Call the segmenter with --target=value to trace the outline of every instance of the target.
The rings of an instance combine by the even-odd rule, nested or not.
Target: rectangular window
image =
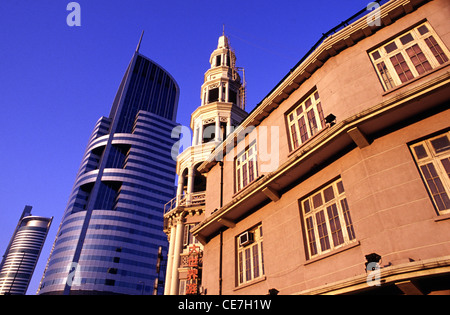
[[[446,132],[442,134],[414,144],[410,146],[414,158],[418,167],[423,180],[433,203],[439,214],[450,213],[450,139],[450,132]]]
[[[244,244],[239,244],[239,235],[236,239],[237,243],[237,258],[238,264],[237,273],[238,285],[244,284],[255,279],[261,278],[264,274],[263,244],[262,224],[255,227],[247,231],[251,236],[250,240]]]
[[[257,158],[256,143],[254,143],[246,150],[237,156],[235,160],[235,167],[236,191],[238,191],[245,187],[256,179],[258,175],[257,164]]]
[[[343,184],[340,178],[322,189],[299,201],[303,219],[303,224],[305,231],[306,241],[305,239],[309,259],[337,248],[354,241],[355,235]]]
[[[313,91],[303,102],[287,113],[287,119],[291,149],[294,150],[301,146],[305,142],[312,137],[325,127],[325,121],[318,91]]]
[[[387,44],[369,52],[369,55],[383,86],[386,91],[409,81],[420,75],[424,74],[441,65],[449,61],[449,52],[443,43],[431,27],[428,22],[426,22],[402,34]]]

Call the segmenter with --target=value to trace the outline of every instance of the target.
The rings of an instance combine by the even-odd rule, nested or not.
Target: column
[[[229,83],[224,83],[225,87],[225,100],[223,101],[228,102],[229,102]]]
[[[203,144],[203,122],[204,121],[200,120],[199,127],[198,136],[197,145],[199,145]]]
[[[215,118],[215,141],[221,141],[221,137],[220,122],[220,118],[221,117],[217,116]]]
[[[187,206],[191,204],[193,190],[194,186],[194,182],[195,176],[194,166],[193,165],[189,167],[188,172],[187,186],[186,199],[186,204]]]
[[[176,197],[176,206],[179,206],[183,191],[184,180],[183,171],[182,174],[178,176],[178,183]]]
[[[171,282],[170,289],[170,295],[178,295],[179,277],[178,270],[180,263],[180,255],[182,246],[183,238],[183,230],[184,226],[183,222],[183,218],[181,216],[176,219],[176,228],[175,239],[174,252],[172,264]]]
[[[198,124],[197,126],[194,122],[194,127],[192,143],[193,146],[198,145],[198,137],[199,129]]]
[[[221,103],[223,100],[223,82],[220,82],[218,89],[219,89],[219,93],[218,93],[219,95],[218,99]]]
[[[170,294],[171,283],[172,273],[173,256],[174,252],[174,248],[175,236],[176,228],[173,224],[171,227],[170,238],[168,254],[167,256],[168,258],[166,270],[165,284],[164,289],[164,295],[166,295]]]
[[[226,132],[226,136],[228,136],[232,131],[231,121],[231,117],[228,117],[227,119]]]

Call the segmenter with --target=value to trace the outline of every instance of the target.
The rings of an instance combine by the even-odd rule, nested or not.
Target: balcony
[[[182,195],[178,196],[178,204],[177,201],[177,197],[175,197],[169,201],[169,202],[164,205],[164,215],[168,213],[173,210],[179,206],[187,207],[196,206],[204,206],[205,204],[206,195],[206,191],[200,191],[202,192],[197,192],[190,194]]]

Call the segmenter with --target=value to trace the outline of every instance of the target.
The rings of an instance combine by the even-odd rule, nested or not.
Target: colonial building
[[[204,219],[205,202],[207,198],[206,193],[206,176],[198,171],[198,167],[208,158],[211,153],[234,129],[248,114],[245,110],[245,84],[238,73],[243,69],[236,67],[236,56],[229,44],[229,39],[223,35],[219,37],[217,48],[212,53],[209,61],[211,65],[204,77],[204,83],[201,88],[201,105],[192,113],[190,126],[193,131],[192,146],[184,150],[177,158],[177,167],[178,183],[176,197],[166,204],[165,211],[165,231],[169,236],[169,249],[164,294],[199,294],[201,287],[201,267],[203,246],[190,234],[190,229],[196,225]]]
[[[183,196],[183,184],[179,185],[178,208],[184,199],[192,204],[195,191],[192,179],[206,177],[206,196],[195,216],[189,207],[174,209],[165,215],[173,221],[179,219],[196,225],[187,232],[201,243],[202,253],[201,293],[208,294],[363,294],[379,293],[402,294],[427,294],[450,293],[450,70],[450,26],[448,22],[450,2],[445,0],[390,0],[371,13],[364,9],[326,34],[273,89],[219,146],[215,141],[212,153],[195,160],[195,169],[187,168],[188,190]],[[178,257],[182,247],[182,225],[170,228],[171,248],[175,247],[170,276],[172,285],[182,278],[183,266]],[[178,162],[178,175],[184,175],[183,159],[187,159],[185,151]],[[202,112],[201,106],[192,116],[192,127]],[[221,118],[215,118],[216,128],[220,129]]]

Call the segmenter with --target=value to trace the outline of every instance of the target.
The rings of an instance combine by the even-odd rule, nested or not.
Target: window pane
[[[319,193],[314,196],[313,197],[313,204],[314,208],[317,208],[323,204],[322,196],[321,193]]]
[[[254,244],[252,248],[253,254],[253,278],[255,278],[259,277],[259,259],[258,244]]]
[[[315,236],[314,232],[313,219],[312,217],[308,217],[306,220],[306,227],[307,231],[308,243],[311,257],[312,256],[316,254],[317,254],[317,250]]]
[[[448,150],[450,150],[450,142],[446,135],[442,137],[438,138],[430,141],[434,149],[436,154],[444,152]]]
[[[449,178],[450,178],[450,158],[444,158],[446,159],[442,159],[441,162],[444,167],[445,170]]]
[[[239,252],[239,256],[238,254],[239,260],[238,258],[239,262],[239,281],[240,283],[244,282],[243,275],[243,252]]]
[[[317,91],[314,93],[314,97],[316,101],[319,99],[319,93]]]
[[[293,124],[292,126],[291,124],[291,129],[292,145],[293,149],[299,148],[298,147],[299,145],[298,140],[296,128],[295,124]]]
[[[444,53],[442,49],[433,36],[429,36],[431,37],[425,39],[425,41],[428,46],[432,52],[439,64],[442,64],[448,61],[449,60],[445,53]]]
[[[248,182],[246,181],[248,180],[247,175],[247,164],[243,164],[242,167],[242,174],[243,172],[242,176],[243,180],[242,178],[242,184],[244,188],[246,186]]]
[[[377,68],[379,72],[381,77],[385,84],[387,89],[390,89],[394,87],[395,85],[391,76],[384,62],[382,61],[381,63],[377,64]]]
[[[344,182],[340,181],[335,185],[337,185],[338,193],[341,194],[344,192],[344,188],[343,183]]]
[[[307,109],[311,106],[312,102],[311,103],[311,98],[308,98],[305,102],[305,109]]]
[[[299,120],[299,126],[300,136],[302,143],[303,143],[308,140],[309,136],[307,131],[304,117],[302,116]]]
[[[414,147],[414,150],[418,159],[426,158],[428,156],[425,149],[423,145],[419,145],[419,146]]]
[[[249,182],[252,182],[254,179],[254,161],[250,160],[248,163],[249,171]]]
[[[324,128],[325,128],[325,120],[322,108],[320,101],[319,103],[316,104],[318,105],[316,105],[319,116],[320,121],[321,123],[321,127]]]
[[[380,58],[381,56],[379,52],[378,51],[374,51],[376,52],[372,53],[372,56],[374,60],[376,60]]]
[[[332,205],[327,207],[327,213],[328,215],[331,232],[332,237],[334,246],[338,246],[344,242],[341,226],[340,222],[337,208],[336,204],[332,204]]]
[[[434,201],[437,207],[440,211],[450,209],[450,201],[448,196],[444,188],[441,180],[439,177],[433,164],[429,163],[420,167],[424,176],[426,180],[427,185]]]
[[[310,129],[311,133],[311,136],[315,135],[317,133],[318,129],[316,120],[314,111],[312,108],[311,110],[307,112],[307,115]]]
[[[400,40],[402,43],[404,45],[414,40],[413,35],[412,37],[411,33],[408,33],[408,34],[401,37]]]
[[[397,49],[397,46],[395,42],[393,42],[389,44],[384,47],[386,52],[387,54],[388,52],[388,54]]]
[[[247,248],[245,251],[245,265],[246,281],[248,281],[252,279],[251,274],[251,257],[250,248]]]
[[[349,209],[348,204],[346,198],[341,200],[341,205],[343,212],[346,226],[349,239],[350,240],[351,240],[355,239],[355,235]]]
[[[303,206],[304,212],[306,215],[309,211],[310,213],[310,206],[309,199],[307,199],[303,202]]]
[[[391,61],[402,83],[404,83],[414,78],[414,77],[408,66],[401,53],[398,53],[398,54],[390,58]]]
[[[416,44],[411,47],[407,49],[406,50],[412,62],[419,74],[419,75],[431,70],[432,70],[432,68],[419,46]]]
[[[324,191],[324,195],[325,203],[333,199],[334,199],[334,194],[333,187],[331,186],[327,188]]]
[[[321,248],[322,252],[323,251],[330,249],[330,245],[328,236],[328,232],[326,224],[325,219],[324,211],[319,211],[316,215],[316,220],[318,231]]]
[[[264,268],[264,256],[263,247],[263,243],[262,240],[260,244],[261,252],[261,267],[262,275],[266,274],[265,273]]]
[[[428,29],[426,26],[427,25],[423,25],[419,27],[418,30],[421,35],[423,35],[427,33],[428,33],[429,30]]]

